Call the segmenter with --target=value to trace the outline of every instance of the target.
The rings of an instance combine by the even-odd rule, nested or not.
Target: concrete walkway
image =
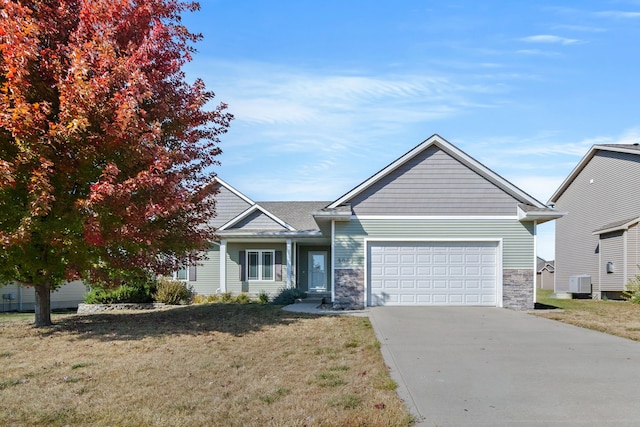
[[[640,426],[640,343],[506,309],[466,307],[376,307],[369,310],[369,316],[378,337],[385,360],[390,367],[392,376],[399,384],[398,392],[424,425],[433,426]]]
[[[301,301],[294,304],[289,305],[283,307],[283,310],[292,312],[316,314],[331,315],[340,315],[357,316],[364,317],[368,316],[368,310],[334,310],[322,308],[320,302],[307,302]]]

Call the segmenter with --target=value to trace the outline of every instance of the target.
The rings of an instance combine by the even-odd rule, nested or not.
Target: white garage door
[[[369,305],[450,305],[497,306],[497,242],[381,242],[369,244]]]

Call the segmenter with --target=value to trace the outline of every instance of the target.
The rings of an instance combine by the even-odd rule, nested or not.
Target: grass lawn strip
[[[396,392],[380,353],[378,344],[368,318],[317,316],[286,312],[274,306],[254,304],[208,304],[157,311],[58,316],[54,328],[34,330],[31,319],[0,320],[0,360],[4,369],[0,376],[0,425],[187,426],[322,426],[345,425],[396,426],[411,425],[412,419]]]
[[[535,311],[535,315],[559,321],[581,327],[591,329],[629,339],[640,341],[640,304],[634,304],[624,301],[600,301],[588,299],[555,299],[551,298],[552,291],[538,289],[538,302],[547,305],[556,307],[559,309],[544,311]]]

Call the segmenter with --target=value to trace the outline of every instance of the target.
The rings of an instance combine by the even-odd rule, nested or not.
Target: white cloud
[[[519,40],[531,43],[559,44],[565,45],[574,44],[579,42],[579,40],[575,39],[566,38],[558,36],[552,35],[533,35],[535,36],[530,36],[522,38]]]
[[[635,19],[640,18],[640,12],[634,11],[617,11],[612,10],[606,11],[597,12],[596,15],[604,17],[607,17],[619,19]]]
[[[518,54],[529,55],[550,56],[558,56],[561,55],[557,52],[549,51],[545,51],[538,49],[523,49],[515,51]]]

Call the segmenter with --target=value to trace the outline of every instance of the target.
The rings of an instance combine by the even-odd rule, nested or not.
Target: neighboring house
[[[615,298],[619,297],[629,279],[640,273],[637,266],[640,262],[640,242],[638,226],[640,219],[640,144],[605,144],[593,146],[552,196],[548,203],[569,213],[556,224],[555,292],[575,292],[579,283],[586,284],[591,283],[592,298],[598,299],[602,297]]]
[[[561,216],[436,134],[333,202],[255,202],[221,179],[217,180],[219,192],[216,197],[217,216],[211,222],[218,227],[219,241],[213,244],[204,263],[182,273],[199,294],[222,292],[275,293],[283,288],[296,287],[313,295],[327,297],[338,308],[356,308],[379,305],[449,305],[492,306],[529,309],[534,305],[536,260],[535,253],[536,225]]]
[[[547,261],[537,256],[537,264],[536,285],[538,289],[553,290],[554,288],[554,261]]]
[[[0,292],[2,299],[0,306],[0,311],[33,311],[35,306],[35,291],[33,287],[22,287],[16,284],[7,285],[0,288]],[[84,297],[87,291],[87,287],[80,281],[76,281],[67,283],[51,293],[51,309],[66,309],[77,308],[78,304],[84,302]]]

